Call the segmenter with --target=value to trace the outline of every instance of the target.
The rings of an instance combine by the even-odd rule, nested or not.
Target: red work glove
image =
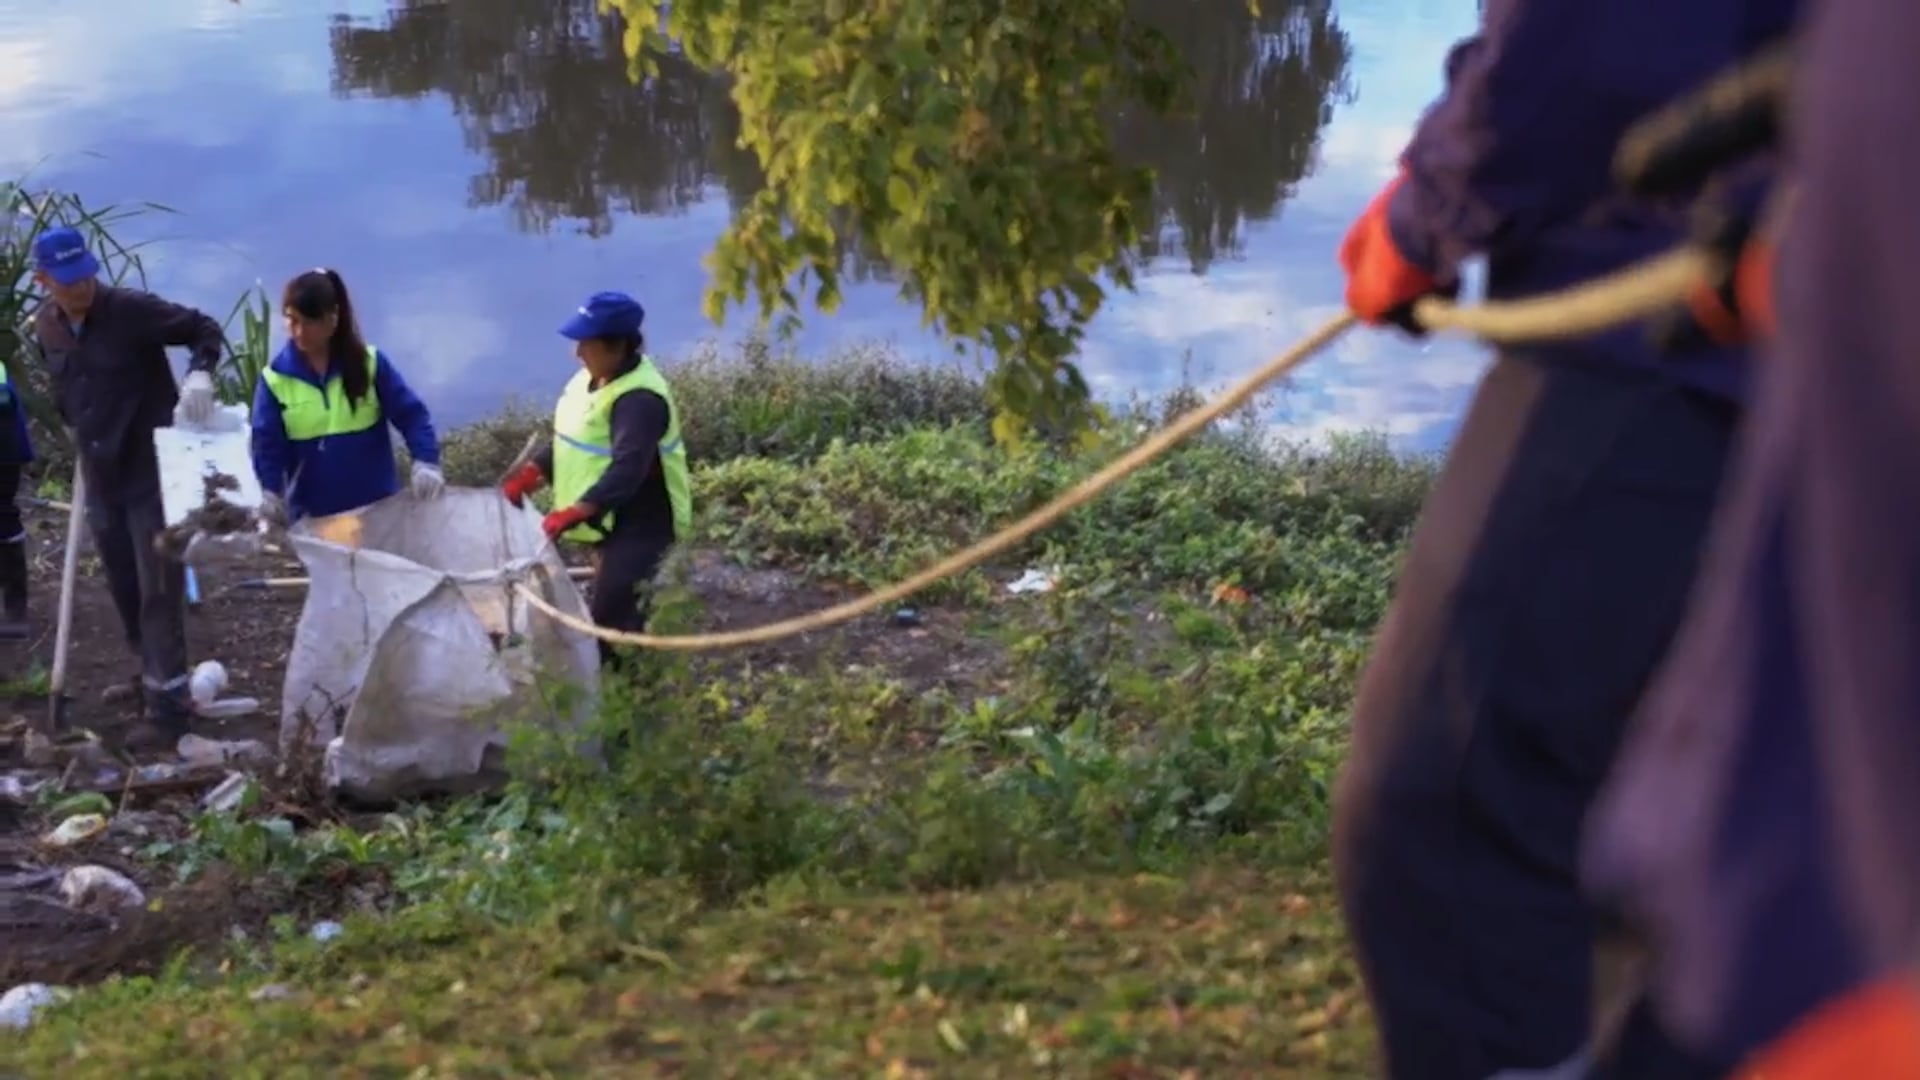
[[[1920,998],[1906,983],[1889,981],[1866,986],[1818,1009],[1750,1059],[1735,1074],[1735,1080],[1900,1080],[1920,1076]]]
[[[1731,274],[1718,286],[1703,283],[1687,296],[1686,304],[1690,315],[1710,340],[1721,345],[1738,345],[1754,338],[1772,337],[1776,327],[1773,297],[1774,250],[1768,239],[1757,237],[1741,251]]]
[[[595,514],[594,510],[582,504],[575,504],[571,506],[553,511],[545,516],[542,523],[543,530],[549,541],[555,541],[566,531],[593,518]]]
[[[516,508],[522,507],[526,496],[537,490],[546,480],[537,464],[528,462],[512,472],[501,482],[500,489],[502,495]]]
[[[1413,302],[1437,290],[1437,284],[1429,274],[1410,263],[1400,252],[1390,234],[1387,210],[1390,201],[1406,177],[1402,174],[1389,183],[1371,202],[1349,230],[1338,252],[1339,264],[1347,276],[1345,303],[1362,321],[1372,325],[1394,324],[1417,334],[1420,330],[1410,314]]]

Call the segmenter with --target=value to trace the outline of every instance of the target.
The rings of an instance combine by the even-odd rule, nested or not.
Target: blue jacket
[[[384,422],[354,433],[293,441],[287,434],[280,405],[263,377],[257,386],[252,409],[252,461],[262,490],[285,496],[291,517],[324,516],[359,508],[396,493],[400,487],[397,464],[388,424],[399,431],[414,462],[438,465],[441,454],[429,412],[384,353],[378,351],[373,390]],[[330,371],[324,386],[290,342],[276,355],[270,366],[273,371],[298,378],[330,396],[343,392],[338,371]]]
[[[1446,61],[1446,91],[1421,119],[1401,159],[1408,175],[1389,207],[1390,228],[1402,254],[1443,281],[1452,280],[1463,257],[1487,255],[1489,297],[1512,298],[1564,288],[1659,253],[1687,237],[1685,204],[1661,205],[1622,197],[1614,187],[1610,166],[1618,139],[1634,122],[1746,57],[1792,27],[1801,3],[1789,0],[1487,0],[1480,33],[1456,45]],[[1739,397],[1743,350],[1713,349],[1667,357],[1653,352],[1645,327],[1631,326],[1572,342],[1521,349],[1536,358],[1658,367],[1713,392]]]
[[[27,410],[23,400],[13,397],[7,407],[11,413],[12,441],[4,445],[4,452],[0,454],[0,463],[22,466],[32,463],[36,458],[29,430]]]

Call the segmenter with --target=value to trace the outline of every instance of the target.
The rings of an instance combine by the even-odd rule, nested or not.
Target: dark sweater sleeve
[[[634,390],[625,394],[614,404],[611,414],[612,461],[606,472],[579,500],[601,510],[624,505],[635,499],[656,464],[659,445],[668,427],[669,408],[663,397],[650,391]]]
[[[191,350],[188,369],[212,374],[218,367],[226,346],[224,332],[219,323],[199,310],[167,301],[141,290],[127,289],[121,293],[122,315],[136,328],[136,332],[164,346],[185,347]]]
[[[1446,90],[1421,118],[1401,159],[1407,177],[1388,206],[1394,241],[1408,260],[1448,281],[1463,258],[1477,251],[1495,257],[1524,249],[1548,229],[1578,219],[1612,191],[1611,161],[1618,139],[1639,118],[1753,52],[1793,25],[1796,0],[1697,0],[1679,5],[1663,0],[1497,0],[1486,5],[1480,32],[1457,45],[1446,59]]]

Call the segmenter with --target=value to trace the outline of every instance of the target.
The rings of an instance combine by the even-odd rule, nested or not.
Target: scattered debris
[[[330,920],[326,920],[314,924],[310,931],[310,936],[314,941],[323,943],[333,940],[344,933],[344,927],[341,923]]]
[[[1222,583],[1215,586],[1211,594],[1212,602],[1217,605],[1244,605],[1250,601],[1250,595],[1243,587],[1230,583]]]
[[[117,871],[99,865],[82,865],[69,868],[60,880],[59,891],[67,905],[77,910],[100,912],[129,908],[140,908],[146,904],[146,895],[133,881]]]
[[[251,739],[228,741],[211,739],[190,732],[177,742],[176,752],[186,765],[193,766],[233,765],[252,767],[264,767],[272,763],[273,757],[272,751],[262,741]]]
[[[259,711],[261,706],[258,699],[251,697],[236,697],[214,701],[197,709],[195,714],[205,719],[225,720],[250,715]]]
[[[281,983],[268,983],[257,988],[249,994],[249,1000],[256,1002],[268,1002],[288,1000],[296,996],[296,992],[288,985]]]
[[[41,888],[52,883],[61,876],[58,870],[35,867],[24,867],[18,864],[8,864],[5,872],[0,874],[0,892],[14,892]]]
[[[17,772],[0,775],[0,802],[23,807],[31,804],[38,793],[49,782],[47,778],[30,773]]]
[[[224,780],[205,795],[201,801],[202,808],[212,812],[229,812],[239,807],[252,785],[252,780],[248,775],[238,772],[228,773]]]
[[[218,660],[206,660],[194,667],[189,679],[189,694],[196,706],[206,706],[216,700],[220,692],[228,685],[229,677],[225,667]]]
[[[893,615],[893,621],[896,626],[907,627],[916,627],[922,624],[923,617],[917,608],[906,606],[896,609]]]
[[[108,821],[105,816],[95,813],[86,813],[67,818],[58,826],[42,838],[42,843],[51,847],[71,847],[101,834],[108,828]]]
[[[175,832],[174,826],[185,825],[177,815],[156,811],[133,810],[120,813],[111,818],[108,834],[112,838],[147,839]]]
[[[37,1011],[63,1000],[68,992],[41,983],[27,983],[15,987],[0,996],[0,1027],[24,1029],[32,1025]]]
[[[1056,586],[1056,576],[1038,569],[1029,569],[1020,577],[1007,585],[1007,592],[1015,595],[1051,592]]]
[[[259,520],[256,511],[228,502],[222,493],[240,490],[239,481],[230,474],[211,470],[204,476],[202,505],[188,513],[181,521],[162,530],[154,539],[155,549],[164,556],[175,561],[185,561],[189,549],[201,537],[224,537],[256,531]]]

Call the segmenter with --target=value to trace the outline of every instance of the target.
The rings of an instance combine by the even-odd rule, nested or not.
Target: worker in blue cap
[[[1482,1080],[1507,1071],[1581,1068],[1591,1049],[1595,947],[1606,923],[1579,887],[1582,822],[1635,707],[1681,619],[1743,410],[1745,349],[1716,346],[1665,356],[1640,325],[1558,342],[1502,349],[1483,379],[1427,500],[1355,698],[1352,749],[1335,791],[1334,862],[1344,911],[1394,1080]],[[1791,30],[1798,0],[1612,0],[1499,0],[1485,5],[1479,30],[1449,53],[1444,93],[1422,116],[1390,181],[1356,220],[1339,253],[1349,308],[1367,324],[1419,330],[1410,313],[1421,297],[1454,289],[1468,256],[1485,256],[1488,297],[1509,299],[1552,292],[1634,264],[1688,238],[1691,191],[1656,201],[1616,191],[1612,168],[1617,142],[1638,120]],[[1652,1026],[1635,1029],[1635,1057],[1683,1056]],[[1712,1063],[1677,1061],[1674,1075],[1707,1075]]]
[[[597,625],[627,632],[643,631],[651,605],[645,595],[672,543],[690,536],[692,521],[691,483],[679,414],[665,378],[644,349],[642,305],[622,292],[599,292],[588,298],[558,332],[573,343],[581,369],[567,384],[554,411],[553,439],[501,482],[501,493],[516,506],[545,483],[552,484],[552,509],[542,521],[548,539],[578,542],[592,548],[595,570],[591,612]],[[600,646],[603,664],[617,655],[604,641]]]
[[[195,426],[209,420],[216,407],[213,375],[227,346],[221,325],[205,313],[167,301],[143,290],[100,284],[100,265],[78,230],[63,226],[45,230],[32,245],[34,279],[49,298],[34,315],[29,340],[48,374],[55,408],[72,433],[86,489],[84,511],[127,641],[140,656],[143,718],[124,738],[127,749],[173,749],[193,717],[188,684],[184,567],[160,554],[154,542],[166,525],[153,432],[176,421]],[[176,382],[166,349],[185,346],[190,352],[185,380]]]

